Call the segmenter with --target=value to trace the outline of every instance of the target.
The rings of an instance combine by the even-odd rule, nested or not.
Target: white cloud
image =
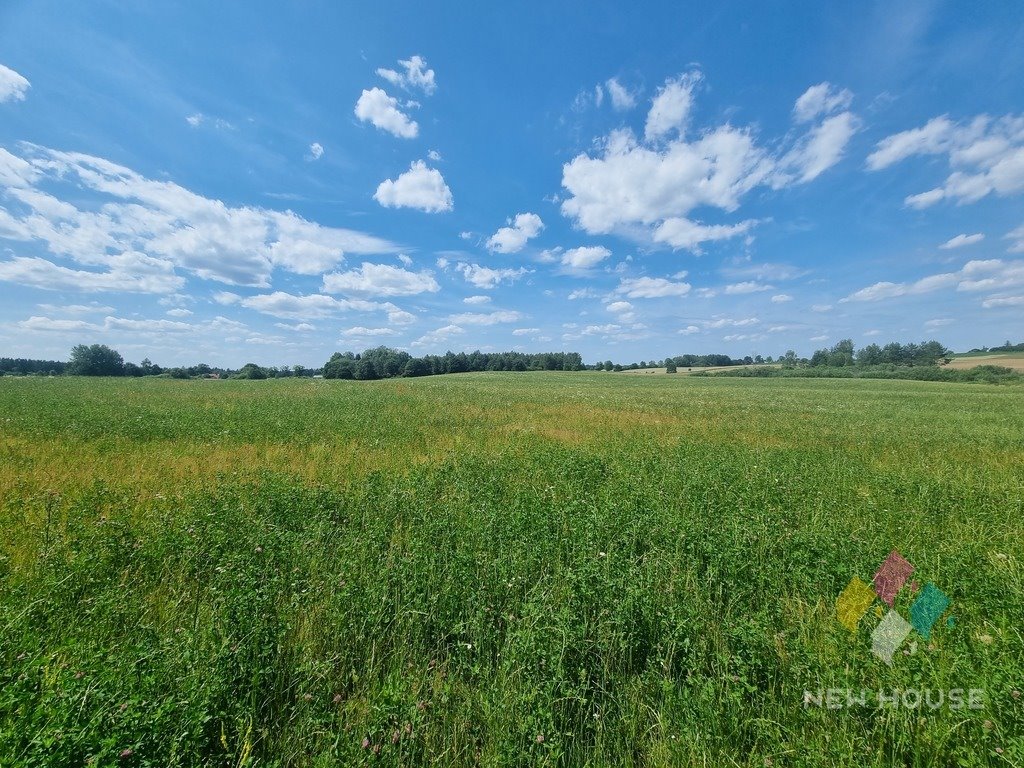
[[[972,235],[962,234],[958,235],[941,244],[939,248],[945,250],[954,249],[980,242],[984,239],[985,235],[981,233],[971,234]]]
[[[418,89],[430,96],[436,89],[435,73],[433,69],[428,69],[426,60],[418,55],[413,55],[407,60],[399,60],[399,65],[404,71],[400,71],[384,68],[377,68],[376,74],[393,84],[408,90]]]
[[[566,250],[561,258],[562,265],[572,270],[585,270],[594,267],[611,256],[611,251],[602,246],[585,246]]]
[[[704,327],[710,329],[717,329],[727,327],[746,327],[757,324],[761,321],[755,317],[742,318],[738,319],[725,317],[721,317],[708,321],[704,321]]]
[[[1004,236],[1004,238],[1012,241],[1008,250],[1012,253],[1024,252],[1024,224]]]
[[[526,317],[521,313],[516,311],[502,310],[497,310],[489,313],[462,313],[449,316],[448,319],[451,323],[467,325],[482,325],[487,326],[502,323],[507,323],[516,322]]]
[[[345,253],[386,253],[398,250],[392,243],[357,231],[324,227],[293,214],[254,207],[231,207],[218,200],[203,197],[172,182],[150,180],[129,169],[97,157],[26,145],[26,160],[0,150],[0,181],[11,182],[0,193],[8,204],[0,207],[0,238],[43,245],[51,253],[87,266],[107,268],[110,277],[85,276],[84,282],[95,290],[173,291],[182,284],[175,270],[182,269],[202,278],[231,284],[267,287],[275,267],[299,274],[318,274],[342,262]],[[133,288],[119,288],[133,275],[139,276]],[[56,266],[36,263],[35,272]],[[81,198],[92,197],[79,209]]]
[[[700,328],[695,325],[689,325],[684,328],[679,330],[678,333],[682,335],[692,335],[700,332]]]
[[[494,269],[475,264],[459,263],[456,268],[468,282],[481,289],[491,289],[503,282],[513,282],[520,277],[531,272],[525,268],[502,268]]]
[[[924,327],[928,329],[933,329],[947,326],[952,324],[956,321],[951,318],[939,318],[935,319],[930,319],[924,323]]]
[[[645,126],[645,138],[649,141],[660,139],[675,130],[681,136],[685,133],[690,112],[693,105],[693,91],[702,78],[699,72],[691,72],[669,80],[658,91],[652,102]]]
[[[112,313],[116,310],[110,306],[101,305],[96,303],[92,303],[87,305],[66,305],[44,304],[38,304],[37,308],[45,312],[51,313],[72,314],[91,314],[95,313],[108,314]]]
[[[517,328],[512,331],[512,336],[521,336],[534,335],[540,332],[540,328]]]
[[[924,155],[946,155],[950,172],[942,185],[907,197],[904,204],[921,210],[945,199],[961,204],[973,203],[990,194],[1008,196],[1024,192],[1024,115],[1009,115],[996,119],[986,115],[981,115],[964,124],[954,123],[945,116],[934,118],[924,126],[892,135],[879,142],[867,161],[869,170],[881,170],[910,157]]]
[[[656,298],[674,296],[685,296],[691,291],[691,284],[680,281],[674,281],[662,278],[641,277],[637,278],[621,279],[616,293],[622,294],[629,298]]]
[[[17,72],[1,64],[0,65],[0,103],[11,101],[20,101],[25,99],[27,92],[31,87],[29,81],[23,76]]]
[[[853,293],[841,300],[843,302],[858,301],[877,301],[911,295],[918,295],[955,287],[957,291],[969,291],[1003,290],[1020,285],[1024,285],[1024,260],[1006,261],[997,259],[968,261],[960,270],[927,276],[912,282],[895,283],[891,282],[879,282]]]
[[[229,305],[237,303],[241,300],[241,296],[233,292],[221,291],[213,294],[212,297],[215,302],[224,305]]]
[[[839,89],[827,82],[823,82],[807,89],[797,100],[793,109],[794,119],[798,122],[808,122],[820,116],[848,109],[852,103],[853,95],[849,90]]]
[[[315,142],[310,145],[309,150],[311,159],[315,161],[320,159],[324,153],[324,148],[319,142]]]
[[[988,309],[993,308],[1013,306],[1024,306],[1024,295],[1020,296],[1015,296],[993,297],[987,299],[982,302],[982,307]]]
[[[514,219],[510,221],[509,226],[498,229],[496,233],[489,238],[486,245],[489,250],[501,253],[509,254],[518,252],[524,247],[528,240],[537,236],[543,230],[544,225],[540,217],[533,213],[526,212],[516,215]]]
[[[193,312],[187,309],[181,308],[177,308],[166,311],[166,315],[172,317],[176,317],[180,318],[187,317],[193,315]]]
[[[759,283],[755,281],[745,281],[727,285],[724,289],[725,294],[730,295],[746,294],[770,290],[775,286]]]
[[[379,129],[386,131],[397,137],[410,139],[418,136],[418,124],[401,111],[398,100],[390,96],[382,89],[375,87],[369,90],[363,90],[354,109],[355,114],[361,121],[369,122]]]
[[[675,247],[698,251],[700,244],[747,234],[758,221],[748,220],[735,223],[711,224],[690,219],[692,211],[712,207],[728,213],[736,211],[743,197],[760,185],[776,189],[809,182],[840,160],[859,120],[850,112],[841,112],[812,125],[804,134],[777,143],[778,151],[759,145],[753,130],[725,124],[695,132],[691,142],[683,128],[689,116],[696,74],[670,81],[655,99],[657,109],[652,108],[643,142],[628,129],[618,129],[602,139],[594,156],[582,153],[563,165],[562,183],[569,194],[561,205],[561,212],[590,235],[615,233],[642,240],[646,238]]]
[[[415,295],[426,292],[436,292],[441,288],[429,271],[413,272],[389,265],[364,262],[359,268],[341,273],[332,273],[323,275],[323,291],[329,293],[364,295],[373,296],[404,296]]]
[[[592,289],[588,288],[582,288],[571,291],[567,298],[570,300],[574,300],[586,298],[595,298],[599,295]]]
[[[174,274],[171,264],[132,251],[107,258],[109,268],[103,271],[80,270],[63,267],[41,258],[27,257],[14,257],[7,261],[0,262],[0,280],[40,289],[90,292],[170,293],[182,287],[186,280]]]
[[[432,213],[450,211],[453,207],[453,197],[440,172],[435,169],[428,168],[424,161],[414,161],[408,170],[394,180],[387,179],[378,186],[373,198],[385,207],[408,207]]]
[[[771,297],[771,303],[783,303],[788,302],[793,300],[792,296],[788,294],[776,294]]]
[[[309,323],[302,322],[293,324],[283,323],[274,323],[275,327],[295,332],[311,332],[316,330],[316,327]]]
[[[204,122],[205,118],[203,114],[199,113],[195,113],[186,117],[186,121],[191,127],[196,128],[200,126]]]
[[[818,313],[824,313],[828,312],[833,309],[833,305],[829,304],[821,303],[823,304],[814,304],[810,307],[812,311]]]
[[[218,316],[213,320],[195,324],[162,319],[121,318],[114,316],[106,316],[102,323],[93,323],[82,320],[57,319],[40,316],[33,316],[25,320],[18,322],[17,326],[23,330],[36,331],[69,332],[88,332],[107,335],[114,332],[134,334],[161,338],[170,333],[189,335],[200,337],[214,333],[222,334],[226,331],[238,331],[247,329],[244,324]]]
[[[383,327],[379,328],[371,328],[360,326],[356,326],[341,332],[341,335],[347,337],[372,337],[396,335],[396,331],[390,328]]]
[[[633,305],[626,301],[616,301],[607,305],[606,309],[611,312],[616,313],[626,312],[633,309]]]
[[[332,297],[321,295],[295,295],[280,291],[276,291],[270,294],[263,294],[241,299],[240,304],[245,307],[266,314],[287,319],[303,320],[329,317],[343,310],[345,304]]]
[[[453,323],[426,334],[417,340],[411,343],[411,347],[419,347],[437,345],[447,342],[451,336],[465,334],[464,329],[454,324]]]
[[[613,108],[617,111],[626,111],[632,109],[636,104],[636,99],[634,95],[614,77],[606,81],[605,86],[611,99]]]
[[[484,295],[474,295],[463,299],[464,303],[472,305],[480,305],[488,303],[491,301],[491,297]]]

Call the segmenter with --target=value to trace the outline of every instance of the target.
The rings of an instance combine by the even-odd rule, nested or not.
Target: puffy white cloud
[[[191,127],[196,128],[200,126],[204,122],[205,118],[203,114],[199,113],[195,113],[186,117],[186,121]]]
[[[763,291],[770,290],[775,286],[759,283],[755,281],[744,281],[738,283],[730,284],[725,286],[724,292],[729,295],[746,294]]]
[[[924,323],[924,327],[928,329],[934,329],[947,326],[952,324],[956,321],[951,318],[938,318],[934,319],[930,319]]]
[[[27,92],[31,86],[28,80],[20,74],[12,69],[0,64],[0,103],[11,101],[20,101],[25,99]]]
[[[502,323],[507,323],[516,322],[526,317],[521,313],[516,311],[504,310],[498,310],[488,313],[464,313],[452,315],[448,317],[449,321],[455,324],[468,325],[483,325],[487,326]]]
[[[792,296],[788,294],[776,294],[771,297],[771,303],[783,303],[788,302],[793,300]]]
[[[512,331],[512,336],[523,336],[534,335],[540,332],[541,329],[537,328],[517,328]]]
[[[699,72],[690,72],[668,80],[658,91],[652,102],[651,108],[648,114],[645,127],[645,138],[649,141],[659,139],[674,131],[684,135],[693,103],[693,91],[702,78]]]
[[[945,250],[954,249],[981,242],[985,237],[983,233],[970,234],[972,235],[962,234],[958,235],[941,244],[939,248]]]
[[[287,319],[303,320],[329,317],[343,311],[345,305],[340,301],[332,297],[321,295],[294,295],[279,290],[269,294],[263,294],[241,299],[240,304],[245,307],[266,314]]]
[[[743,197],[757,186],[779,188],[808,182],[839,161],[859,121],[852,113],[844,112],[824,118],[802,134],[778,144],[778,152],[759,145],[752,130],[725,124],[700,131],[692,141],[687,140],[685,126],[691,112],[693,89],[700,76],[691,74],[668,82],[655,98],[642,142],[628,129],[615,130],[600,142],[597,154],[580,154],[564,165],[562,183],[569,194],[561,205],[561,212],[589,234],[617,233],[632,237],[644,237],[678,248],[698,250],[701,243],[744,235],[758,222],[752,220],[714,225],[690,219],[692,211],[707,207],[730,213],[738,208]]]
[[[808,122],[820,116],[848,109],[852,103],[853,95],[849,90],[836,88],[826,81],[807,89],[797,100],[793,109],[794,119],[799,122]]]
[[[1024,116],[1007,115],[997,119],[983,114],[964,124],[954,123],[945,116],[932,119],[925,126],[892,135],[880,141],[866,162],[869,170],[881,170],[910,157],[922,155],[946,155],[950,172],[942,185],[907,197],[904,204],[921,210],[944,200],[952,200],[960,204],[973,203],[990,194],[1008,196],[1024,192]]]
[[[633,305],[626,301],[616,301],[607,305],[606,309],[611,312],[616,313],[626,312],[633,309]]]
[[[700,328],[695,325],[689,325],[677,331],[680,335],[692,335],[700,332]]]
[[[183,308],[176,308],[174,309],[168,310],[165,314],[171,317],[176,317],[180,318],[187,317],[193,315],[193,312],[187,309]]]
[[[437,292],[440,287],[429,271],[413,272],[389,265],[364,262],[360,268],[341,273],[326,274],[323,278],[323,291],[329,293],[349,294],[375,296],[404,296],[415,295],[426,292]]]
[[[411,139],[418,135],[418,124],[401,111],[398,100],[390,96],[382,89],[375,87],[368,90],[363,90],[356,104],[354,112],[361,121],[369,122],[379,129],[383,130],[397,137]]]
[[[594,267],[611,256],[611,251],[603,246],[585,246],[567,250],[562,254],[561,261],[562,265],[572,270],[585,270]]]
[[[819,313],[825,313],[830,311],[833,309],[833,305],[825,303],[820,303],[811,305],[811,311]]]
[[[427,67],[427,61],[419,55],[413,55],[407,60],[399,60],[399,64],[403,71],[398,71],[385,68],[379,68],[375,71],[379,76],[391,83],[407,90],[419,89],[427,95],[431,95],[436,89],[435,72]]]
[[[487,241],[487,248],[494,252],[510,254],[520,251],[526,244],[528,240],[537,236],[543,230],[544,225],[540,217],[533,213],[526,212],[516,215],[514,219],[509,222],[509,226],[500,228]]]
[[[311,332],[316,330],[316,327],[309,323],[302,322],[293,324],[283,323],[275,323],[274,326],[282,329],[295,332]]]
[[[466,330],[456,325],[450,324],[424,335],[417,340],[411,343],[411,347],[420,347],[437,345],[445,343],[453,336],[464,334]]]
[[[213,293],[212,297],[215,302],[219,304],[226,305],[236,304],[241,300],[241,296],[233,292],[221,291]]]
[[[458,263],[456,268],[468,282],[481,289],[491,289],[503,282],[513,282],[520,277],[531,272],[525,268],[491,268],[469,263]]]
[[[324,152],[324,147],[318,142],[314,142],[310,145],[309,150],[310,156],[312,160],[319,160],[323,156]]]
[[[387,179],[378,186],[373,198],[385,207],[408,207],[432,213],[450,211],[453,207],[453,197],[440,172],[435,169],[428,168],[424,161],[414,161],[408,170],[394,180]]]
[[[685,296],[692,290],[689,283],[661,278],[641,277],[621,280],[616,292],[630,298],[657,298],[673,296]]]
[[[199,323],[190,323],[160,319],[121,318],[114,316],[106,316],[102,323],[93,323],[82,320],[57,319],[40,316],[33,316],[16,324],[20,329],[31,331],[73,332],[88,332],[100,334],[109,334],[113,332],[148,335],[159,337],[169,333],[194,335],[198,338],[214,333],[222,333],[227,330],[238,331],[247,328],[244,324],[221,317]]]
[[[491,301],[491,297],[484,295],[474,295],[463,299],[464,303],[472,305],[480,305],[488,303]]]
[[[67,257],[83,265],[105,267],[123,277],[132,268],[141,276],[163,275],[161,281],[139,280],[135,289],[150,292],[173,290],[181,284],[173,270],[183,269],[203,278],[232,284],[266,287],[275,267],[301,274],[317,274],[342,262],[345,253],[386,253],[398,250],[391,242],[347,229],[323,227],[293,214],[254,207],[234,207],[197,194],[171,182],[150,180],[124,167],[94,156],[28,146],[26,160],[0,152],[0,181],[14,180],[0,192],[9,204],[0,208],[0,239],[42,244],[54,255]],[[99,199],[87,208],[76,207],[84,189]],[[63,200],[51,193],[53,186],[67,191]],[[120,290],[121,279],[106,280],[116,286],[97,290]],[[86,279],[93,287],[105,282],[95,277]]]
[[[586,298],[595,298],[599,295],[593,289],[587,288],[582,288],[580,289],[576,289],[569,293],[567,298],[570,300],[574,300]]]
[[[709,321],[704,321],[704,327],[708,329],[718,329],[728,327],[746,327],[758,324],[761,321],[755,317],[742,318],[738,319],[725,317],[719,317]]]
[[[636,100],[635,95],[631,92],[614,77],[606,81],[605,86],[611,99],[613,108],[617,111],[626,111],[632,109],[636,104]]]

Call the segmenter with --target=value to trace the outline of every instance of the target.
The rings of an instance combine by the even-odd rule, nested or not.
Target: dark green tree
[[[67,371],[70,375],[93,376],[124,376],[124,360],[120,354],[106,345],[94,344],[92,345],[77,345],[72,349]]]

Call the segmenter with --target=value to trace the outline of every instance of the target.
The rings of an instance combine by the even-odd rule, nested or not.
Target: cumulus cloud
[[[222,334],[226,331],[238,331],[247,329],[244,324],[218,316],[212,320],[196,323],[158,319],[123,318],[112,316],[106,316],[101,324],[80,320],[53,318],[42,316],[33,316],[16,324],[18,328],[30,331],[91,333],[107,335],[114,332],[155,336],[159,337],[168,334],[193,335],[200,338],[213,333]]]
[[[25,99],[27,92],[31,87],[29,81],[23,76],[12,69],[0,64],[0,103],[11,101],[20,101]]]
[[[329,293],[352,295],[385,296],[406,296],[438,291],[440,287],[429,271],[414,272],[388,265],[364,262],[359,268],[345,272],[325,274],[323,278],[323,291]]]
[[[326,318],[349,312],[387,312],[389,324],[403,324],[413,321],[413,316],[389,302],[377,302],[360,299],[339,299],[321,294],[299,295],[276,291],[268,294],[262,294],[240,299],[240,306],[278,318],[303,321]]]
[[[537,236],[543,230],[544,225],[540,217],[533,213],[526,212],[516,215],[514,219],[510,221],[508,226],[500,228],[487,241],[487,248],[494,252],[509,254],[518,252],[525,246],[528,240]]]
[[[347,337],[375,337],[396,335],[397,332],[394,329],[385,327],[375,328],[370,328],[362,326],[356,326],[342,331],[341,335]]]
[[[238,208],[197,194],[174,183],[148,179],[127,168],[90,155],[64,152],[28,145],[24,159],[0,150],[0,180],[6,184],[0,193],[6,204],[0,208],[0,239],[45,247],[52,254],[102,271],[72,270],[41,259],[6,261],[3,274],[24,284],[33,284],[48,272],[56,284],[80,279],[84,290],[126,290],[159,293],[176,291],[183,283],[179,269],[201,278],[230,284],[266,287],[275,268],[306,275],[318,274],[343,262],[345,252],[366,254],[395,252],[398,247],[387,241],[353,230],[325,227],[291,213],[247,206]]]
[[[318,160],[322,157],[324,153],[324,149],[322,145],[318,142],[313,142],[309,148],[310,158],[314,161]]]
[[[531,271],[524,268],[490,268],[475,264],[461,262],[456,265],[456,269],[462,274],[465,280],[478,288],[485,289],[491,289],[503,282],[512,282]]]
[[[641,277],[621,280],[616,292],[630,298],[659,298],[673,296],[685,296],[692,290],[689,283],[661,278]]]
[[[586,270],[594,267],[611,256],[611,251],[603,246],[585,246],[566,250],[561,256],[561,264],[571,270]]]
[[[512,336],[521,336],[534,335],[540,332],[541,328],[517,328],[512,331]]]
[[[693,220],[692,211],[711,207],[730,214],[737,210],[743,197],[759,185],[776,189],[809,182],[839,161],[859,121],[850,111],[828,115],[813,123],[804,133],[778,143],[778,151],[759,144],[753,130],[726,124],[702,130],[690,141],[687,130],[698,74],[688,74],[667,82],[654,99],[642,141],[628,129],[617,129],[601,140],[596,154],[580,154],[564,165],[562,183],[569,194],[561,205],[561,212],[589,234],[621,234],[698,252],[701,244],[746,235],[758,222],[754,220],[716,224]]]
[[[394,180],[387,179],[378,186],[373,198],[385,207],[407,207],[433,213],[453,210],[453,197],[440,172],[427,167],[424,161],[414,161],[408,170]]]
[[[652,102],[645,126],[645,138],[649,141],[661,138],[672,132],[677,132],[681,135],[685,133],[694,97],[694,90],[702,78],[699,72],[691,72],[669,80],[659,89]]]
[[[1024,252],[1024,224],[1006,235],[1004,239],[1010,240],[1011,244],[1008,250],[1012,253]]]
[[[390,96],[381,88],[375,87],[368,90],[363,90],[357,102],[354,110],[355,114],[361,121],[369,122],[379,129],[383,130],[397,137],[409,139],[414,138],[418,135],[418,124],[402,111],[398,100]]]
[[[793,300],[792,296],[788,294],[776,294],[771,297],[771,303],[783,303],[788,302]]]
[[[970,234],[972,235],[962,234],[958,235],[941,244],[939,248],[945,250],[954,249],[981,242],[985,237],[983,233]]]
[[[449,324],[426,334],[411,343],[411,347],[417,347],[432,346],[446,343],[453,336],[460,335],[465,333],[465,329],[453,324]]]
[[[436,89],[435,72],[427,67],[426,59],[418,55],[413,55],[407,60],[398,60],[401,71],[385,68],[379,68],[375,71],[379,76],[391,83],[407,90],[417,89],[430,96]]]
[[[950,200],[960,204],[973,203],[989,195],[1008,196],[1024,192],[1024,115],[1009,115],[996,119],[985,114],[964,123],[955,123],[945,116],[934,118],[922,127],[894,134],[880,141],[867,161],[868,170],[879,171],[913,156],[945,155],[951,172],[941,185],[907,197],[904,202],[909,207],[920,209],[929,207],[943,200]]]
[[[823,82],[807,89],[797,100],[793,109],[794,119],[798,122],[808,122],[820,116],[848,109],[852,103],[853,95],[848,89],[839,89],[827,82]]]
[[[463,301],[465,304],[476,305],[480,305],[488,303],[491,301],[491,297],[486,295],[476,295],[464,298]]]

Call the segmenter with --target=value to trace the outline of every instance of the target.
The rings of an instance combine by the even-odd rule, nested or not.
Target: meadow
[[[223,766],[476,765],[927,766],[1024,765],[1024,386],[878,380],[770,379],[538,372],[466,374],[368,382],[311,380],[221,381],[7,377],[0,379],[0,766]],[[835,601],[854,575],[867,582],[894,548],[916,566],[914,580],[938,584],[952,603],[928,638],[908,637],[889,666],[872,654],[871,632],[881,615],[879,600],[852,633],[837,621]],[[982,690],[981,708],[816,704],[805,696],[828,690]],[[895,609],[909,618],[910,587],[898,594]]]

